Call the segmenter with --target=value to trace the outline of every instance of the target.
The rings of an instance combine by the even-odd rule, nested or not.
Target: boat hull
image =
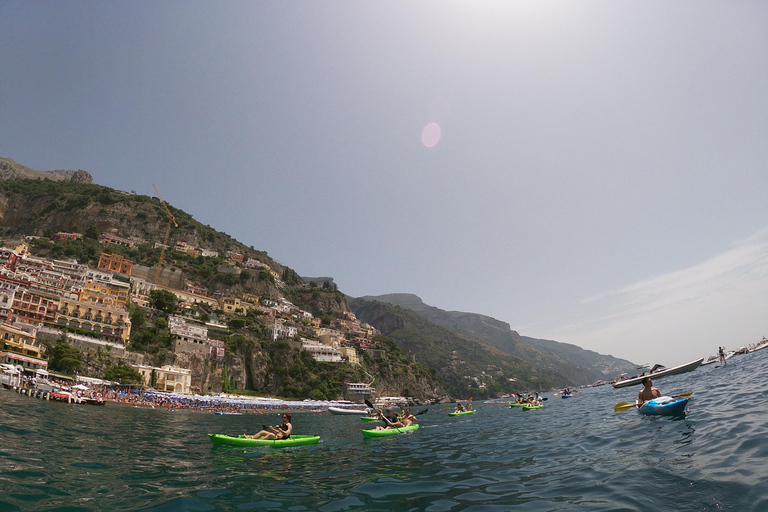
[[[655,415],[676,416],[683,415],[689,399],[685,398],[674,399],[670,397],[662,397],[657,399],[651,400],[638,407],[638,413],[645,415]]]
[[[351,409],[332,407],[328,407],[328,412],[335,415],[365,415],[369,412],[364,409]]]
[[[694,370],[700,366],[704,359],[705,358],[701,358],[686,364],[671,368],[667,368],[654,372],[619,381],[612,384],[613,388],[621,388],[641,384],[643,379],[646,377],[651,377],[652,379],[656,379],[671,375],[686,373]]]
[[[523,405],[522,409],[525,411],[530,410],[543,408],[543,405]]]
[[[390,428],[381,430],[362,430],[363,436],[366,438],[375,438],[393,435],[397,435],[403,433],[417,430],[419,427],[418,423],[407,427],[394,428]]]
[[[283,447],[318,444],[321,436],[297,435],[292,435],[289,439],[283,440],[269,440],[245,438],[244,436],[232,437],[224,435],[212,434],[208,434],[213,444],[218,445],[243,446],[260,446]]]
[[[463,415],[472,414],[476,412],[475,410],[470,410],[468,411],[463,411],[448,413],[449,416],[458,416]]]

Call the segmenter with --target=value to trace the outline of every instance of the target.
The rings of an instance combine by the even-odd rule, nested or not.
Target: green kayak
[[[525,410],[539,409],[543,407],[543,405],[523,405],[522,409]]]
[[[476,412],[476,410],[465,410],[467,411],[453,412],[447,414],[450,416],[457,416],[461,415],[472,414]]]
[[[380,418],[365,416],[361,416],[360,419],[364,421],[379,421],[380,419]]]
[[[420,427],[417,423],[407,427],[394,428],[390,428],[381,430],[362,430],[363,436],[366,438],[373,438],[394,435],[416,430]]]
[[[522,407],[525,405],[521,403],[513,403],[509,406],[513,408],[516,407]]]
[[[282,447],[318,444],[321,436],[299,435],[291,435],[290,438],[283,440],[270,440],[246,438],[244,436],[232,437],[224,435],[212,434],[208,434],[213,444],[219,444],[237,446],[263,446]]]

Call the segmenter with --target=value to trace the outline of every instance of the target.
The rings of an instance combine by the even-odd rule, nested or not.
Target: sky
[[[330,276],[348,296],[412,293],[438,308],[484,314],[506,322],[521,335],[569,343],[640,363],[674,365],[760,341],[768,328],[768,3],[747,1],[423,1],[419,2],[293,1],[48,1],[6,0],[0,3],[0,155],[37,170],[84,169],[101,185],[152,196],[154,183],[167,202],[309,277]]]

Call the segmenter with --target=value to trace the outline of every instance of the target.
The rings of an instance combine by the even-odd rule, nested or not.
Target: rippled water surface
[[[663,378],[653,383],[666,394],[695,391],[684,418],[642,417],[633,410],[614,414],[615,403],[634,400],[639,388],[615,390],[609,386],[585,390],[571,399],[549,398],[544,409],[529,411],[478,402],[476,415],[450,418],[442,407],[430,408],[417,432],[365,441],[359,431],[365,426],[357,417],[294,413],[294,432],[322,435],[320,445],[283,449],[212,446],[207,433],[235,434],[258,431],[262,423],[278,423],[278,416],[226,416],[132,408],[110,404],[105,407],[77,406],[47,402],[0,390],[0,511],[67,511],[128,510],[132,511],[295,510],[343,511],[347,510],[482,511],[525,510],[611,511],[618,510],[751,510],[768,511],[768,350],[732,358],[726,367],[706,366],[688,374]]]

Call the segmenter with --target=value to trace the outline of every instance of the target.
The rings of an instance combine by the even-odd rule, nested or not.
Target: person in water
[[[284,440],[289,438],[292,432],[291,415],[285,412],[282,417],[282,424],[276,427],[274,426],[269,426],[265,429],[252,436],[243,435],[247,438],[273,440]]]
[[[661,392],[656,388],[652,387],[652,381],[651,377],[647,376],[641,380],[644,387],[639,393],[637,404],[641,405],[647,401],[657,398],[662,396]]]

